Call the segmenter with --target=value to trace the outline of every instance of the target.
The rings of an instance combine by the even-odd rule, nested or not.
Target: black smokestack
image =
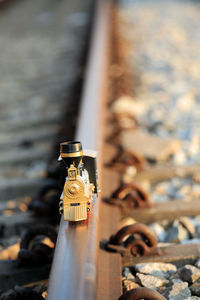
[[[62,159],[64,162],[67,168],[72,164],[77,168],[81,161],[83,156],[82,145],[79,141],[69,141],[60,144],[60,152]]]

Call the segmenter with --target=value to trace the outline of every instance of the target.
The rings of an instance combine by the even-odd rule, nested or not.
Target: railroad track
[[[76,228],[61,222],[60,234],[53,266],[49,292],[49,300],[58,297],[62,299],[70,298],[87,299],[118,299],[121,295],[121,299],[167,299],[169,291],[163,293],[162,288],[158,289],[161,293],[154,291],[156,287],[156,276],[148,279],[154,283],[147,283],[138,276],[136,280],[132,274],[131,280],[124,280],[124,293],[122,297],[121,272],[121,267],[125,268],[137,266],[141,263],[159,263],[161,268],[170,267],[184,273],[184,264],[193,264],[200,256],[199,245],[157,245],[157,239],[154,232],[140,222],[148,224],[156,221],[181,219],[184,227],[188,229],[188,224],[180,217],[199,215],[199,199],[181,200],[175,200],[170,202],[158,204],[152,204],[147,193],[139,184],[144,179],[149,179],[152,184],[164,180],[168,180],[174,177],[186,177],[197,176],[200,169],[198,165],[182,166],[176,166],[165,164],[161,164],[155,167],[145,163],[142,146],[148,147],[149,139],[157,148],[160,141],[155,140],[150,136],[146,137],[147,141],[141,144],[138,153],[132,150],[127,142],[125,146],[119,141],[120,134],[133,131],[133,139],[135,134],[136,122],[135,117],[127,111],[125,113],[118,111],[113,113],[112,107],[116,105],[114,100],[125,97],[132,97],[133,93],[131,83],[135,82],[127,63],[126,57],[128,46],[118,32],[119,20],[113,6],[110,12],[111,20],[109,38],[104,35],[104,42],[101,41],[102,35],[107,33],[106,26],[95,27],[96,52],[92,52],[92,68],[90,64],[89,75],[86,81],[86,88],[84,96],[86,103],[79,125],[81,129],[75,138],[83,141],[87,147],[92,146],[99,151],[99,158],[103,165],[100,169],[101,180],[101,192],[98,198],[101,202],[100,215],[100,249],[98,249],[98,240],[96,233],[97,219],[93,224],[93,219],[89,220],[88,228],[78,224]],[[97,102],[101,99],[101,113],[103,110],[103,118],[100,114],[101,123],[97,125],[98,130],[104,125],[103,133],[97,134],[91,126],[96,127],[95,109],[91,109],[93,115],[89,115],[89,110],[95,98]],[[101,59],[106,57],[110,53],[109,62],[107,66],[107,73],[100,72],[104,78],[104,82],[94,75],[100,64],[104,65]],[[108,9],[108,3],[100,3],[100,17],[96,19],[98,26],[102,16],[104,26],[108,21],[106,11],[101,15],[103,9]],[[122,183],[126,168],[134,168],[135,173],[128,183]],[[119,230],[121,218],[133,217],[135,224],[125,226]],[[96,142],[89,142],[97,137],[102,137],[103,147],[96,148]],[[79,233],[80,228],[87,230],[88,234],[84,244]],[[110,74],[110,85],[106,87],[109,92],[105,93],[105,78]],[[58,279],[65,276],[69,279],[64,287]],[[100,89],[104,88],[104,99],[101,93],[94,93]],[[112,42],[110,47],[104,45],[106,39]],[[181,279],[185,281],[185,287],[189,284],[183,274]],[[95,204],[93,217],[98,218]],[[72,248],[75,255],[75,260],[69,259],[72,255]],[[156,155],[161,155],[155,148]],[[66,268],[62,268],[63,261]],[[188,270],[192,266],[185,266]],[[92,120],[90,125],[87,119]],[[165,157],[171,154],[166,152]],[[144,272],[145,276],[151,276]],[[98,33],[99,27],[102,31]],[[96,263],[96,252],[98,259]]]
[[[80,299],[101,299],[105,298],[110,299],[110,297],[116,298],[121,292],[120,271],[119,256],[113,259],[113,255],[105,253],[99,249],[99,224],[103,222],[108,222],[111,216],[111,212],[106,211],[107,216],[105,216],[101,202],[101,191],[94,203],[91,216],[86,224],[78,223],[75,225],[67,224],[62,220],[60,226],[59,234],[52,268],[48,294],[48,299],[54,299],[58,297],[61,299],[73,298]],[[76,139],[82,142],[84,148],[89,149],[98,150],[99,154],[98,158],[99,180],[101,183],[102,146],[103,138],[104,114],[106,110],[106,103],[105,92],[107,64],[108,38],[108,33],[110,9],[110,4],[106,1],[98,1],[96,9],[95,22],[90,51],[87,73],[82,100],[82,108],[77,131]],[[113,281],[111,276],[110,262],[110,258],[113,262],[112,267],[116,268],[118,275]],[[58,279],[63,277],[68,278],[65,285]],[[117,269],[115,266],[115,261],[117,264]],[[111,293],[110,288],[113,289]]]
[[[138,84],[138,78],[131,69],[128,59],[130,59],[129,45],[130,41],[126,41],[122,33],[122,28],[126,22],[121,21],[116,7],[111,5],[108,1],[97,1],[95,20],[81,102],[80,115],[74,139],[82,142],[84,148],[97,150],[99,154],[98,159],[99,180],[100,191],[94,201],[92,212],[87,223],[78,222],[74,225],[61,219],[55,251],[51,249],[47,261],[43,262],[44,266],[40,267],[45,256],[40,256],[38,269],[34,269],[33,264],[28,266],[37,274],[44,272],[43,277],[47,278],[51,259],[53,259],[48,287],[47,299],[110,299],[193,299],[190,295],[198,295],[200,272],[198,259],[200,255],[200,243],[192,244],[160,243],[162,234],[166,232],[174,234],[172,241],[179,241],[181,235],[188,240],[195,237],[195,231],[188,217],[200,214],[199,195],[194,193],[191,197],[186,193],[183,200],[177,199],[169,194],[165,203],[153,203],[149,194],[145,189],[145,181],[152,187],[151,195],[156,195],[156,188],[163,193],[167,193],[163,186],[157,186],[163,182],[169,182],[175,178],[177,182],[185,179],[188,186],[199,182],[199,174],[200,168],[197,163],[176,166],[169,158],[180,148],[179,141],[174,141],[159,138],[151,134],[152,128],[145,134],[141,133],[141,128],[144,124],[138,125],[137,110],[138,102],[133,99],[136,93],[132,88]],[[36,227],[22,238],[21,249],[18,259],[23,267],[23,261],[27,256],[27,240],[38,235],[45,235],[55,244],[56,234],[54,228]],[[50,188],[41,192],[40,198],[44,197],[47,190],[54,194],[52,212],[55,211],[61,189],[59,184],[50,182]],[[35,218],[31,221],[29,213],[27,219],[31,224],[35,222]],[[29,276],[29,271],[24,271],[23,276]],[[28,259],[35,259],[32,252]],[[52,202],[50,197],[46,196],[47,202]],[[18,274],[23,274],[16,271],[15,276],[16,282]],[[36,220],[44,223],[44,218]],[[142,120],[148,129],[147,121]],[[38,204],[37,200],[35,207],[37,212]],[[49,214],[48,205],[46,207]]]

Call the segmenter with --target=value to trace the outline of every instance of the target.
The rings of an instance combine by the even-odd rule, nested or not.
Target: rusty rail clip
[[[140,155],[138,153],[126,150],[125,150],[121,147],[119,147],[118,152],[111,161],[111,162],[107,164],[107,167],[110,167],[115,169],[119,171],[125,170],[128,166],[133,166],[138,170],[144,169],[143,168],[144,162],[144,158]]]
[[[104,200],[108,203],[117,206],[125,212],[128,210],[135,208],[146,208],[151,207],[151,204],[149,196],[140,186],[134,183],[129,183],[131,184],[122,184],[111,196],[111,198]]]
[[[155,251],[157,244],[157,239],[153,232],[145,225],[144,224],[136,223],[136,224],[125,226],[119,230],[116,234],[111,236],[106,248],[109,250],[120,252],[123,256],[123,247],[124,249],[125,247],[124,252],[128,252],[132,255],[137,257],[150,255],[153,251]],[[121,247],[116,247],[116,246],[120,246]]]

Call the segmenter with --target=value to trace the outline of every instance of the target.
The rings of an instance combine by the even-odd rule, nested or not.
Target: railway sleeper
[[[137,221],[137,222],[148,223],[155,221],[164,220],[171,220],[183,216],[195,216],[200,214],[200,204],[199,199],[195,199],[191,200],[186,198],[182,200],[176,199],[169,199],[171,200],[166,202],[160,203],[152,203],[148,194],[139,184],[133,183],[128,184],[123,184],[112,193],[110,197],[104,198],[104,201],[109,204],[119,207],[122,217],[123,218],[127,217],[131,217]]]
[[[110,240],[101,240],[101,247],[108,251],[120,253],[122,257],[122,266],[126,267],[134,265],[139,263],[158,262],[174,262],[178,265],[192,263],[200,257],[200,244],[177,244],[166,246],[158,246],[156,236],[147,226],[143,224],[136,223],[132,225],[125,226],[119,230],[116,234],[110,236]]]

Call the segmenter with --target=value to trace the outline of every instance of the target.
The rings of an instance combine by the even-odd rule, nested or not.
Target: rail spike
[[[160,294],[158,292],[148,288],[142,287],[140,288],[136,288],[129,291],[122,295],[118,300],[153,300],[166,300],[166,298]]]
[[[119,230],[116,234],[111,236],[109,241],[109,245],[121,245],[128,249],[133,256],[145,256],[149,254],[156,248],[157,244],[157,239],[153,232],[145,225],[144,224],[136,223],[136,224],[125,226]]]

